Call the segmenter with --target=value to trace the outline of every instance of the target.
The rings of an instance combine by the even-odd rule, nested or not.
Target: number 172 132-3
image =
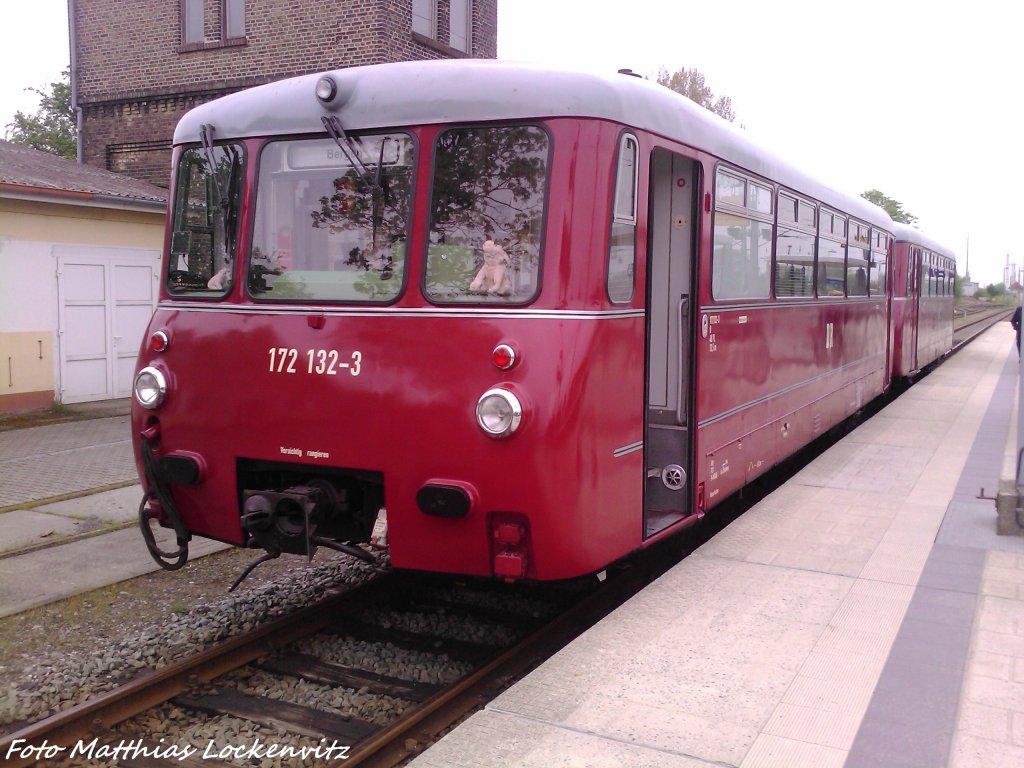
[[[295,348],[273,347],[268,350],[270,372],[290,374],[303,373],[318,375],[335,375],[347,370],[350,375],[357,376],[361,373],[362,355],[361,351],[353,351],[347,360],[341,360],[341,354],[336,350],[312,349],[302,352]]]

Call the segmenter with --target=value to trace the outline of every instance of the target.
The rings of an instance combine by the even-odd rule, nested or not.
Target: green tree
[[[661,67],[656,78],[656,82],[686,97],[723,118],[731,122],[735,121],[736,115],[733,109],[731,99],[725,95],[716,98],[710,87],[706,84],[705,75],[699,70],[695,68],[688,69],[684,68],[670,74],[665,67]]]
[[[876,189],[872,189],[861,194],[861,196],[870,202],[884,209],[895,222],[904,223],[912,226],[918,220],[917,217],[903,210],[902,204],[894,199],[889,197]]]
[[[1006,287],[1003,282],[996,284],[990,284],[984,288],[988,295],[994,298],[1002,295],[1006,293]]]
[[[7,124],[5,138],[10,141],[30,146],[36,149],[74,160],[77,154],[77,135],[74,109],[71,103],[70,68],[66,68],[62,74],[62,81],[51,83],[49,92],[36,88],[26,88],[40,96],[40,105],[35,115],[27,115],[20,111],[16,113],[12,122]]]

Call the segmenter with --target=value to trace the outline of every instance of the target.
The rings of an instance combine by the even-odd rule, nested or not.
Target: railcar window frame
[[[714,216],[712,224],[711,295],[715,302],[771,301],[774,263],[773,262],[775,239],[775,198],[777,184],[724,163],[715,166],[714,183]],[[749,250],[744,242],[741,251],[736,252],[731,244],[726,258],[725,237],[740,243],[754,236],[756,230],[758,239],[754,251]],[[759,191],[766,192],[771,210],[767,212],[754,208],[763,198]],[[728,293],[723,290],[730,285],[743,285],[749,287],[738,292]],[[768,235],[763,244],[761,238],[766,226]],[[723,222],[724,217],[732,217],[731,225]],[[761,252],[766,245],[766,253]]]
[[[818,243],[816,258],[816,288],[818,298],[833,301],[845,299],[847,295],[846,267],[847,261],[847,215],[822,204],[819,210]],[[823,293],[822,288],[828,285],[829,273],[827,266],[830,262],[822,263],[823,240],[838,246],[842,253],[842,263],[834,273],[842,276],[843,288],[841,292],[833,293]]]
[[[414,213],[416,182],[420,160],[420,146],[416,134],[407,130],[374,130],[349,134],[349,138],[370,174],[374,173],[389,140],[400,137],[406,142],[400,150],[412,153],[407,165],[392,164],[396,168],[407,168],[407,186],[404,199],[405,219],[400,238],[370,254],[341,250],[328,269],[295,268],[293,261],[296,251],[303,250],[293,239],[299,237],[292,227],[290,250],[279,254],[280,243],[270,250],[259,248],[263,241],[257,232],[265,206],[274,202],[264,202],[273,191],[264,177],[264,163],[270,151],[293,154],[307,162],[305,156],[312,153],[290,148],[305,145],[313,149],[322,144],[331,155],[346,162],[338,166],[297,164],[293,171],[308,171],[310,175],[305,180],[297,175],[296,182],[311,187],[310,177],[327,177],[344,169],[344,174],[333,181],[334,195],[319,197],[320,211],[312,210],[313,229],[325,229],[329,247],[336,224],[339,228],[339,238],[344,236],[348,221],[334,215],[348,213],[376,182],[360,178],[359,172],[330,138],[320,135],[284,136],[270,138],[259,147],[256,169],[246,273],[246,293],[253,301],[270,304],[279,303],[338,306],[386,306],[396,303],[405,293],[410,257],[409,247]],[[349,288],[362,295],[346,295],[345,280],[318,279],[320,274],[357,273]],[[380,146],[367,154],[361,150],[361,141],[380,139]],[[403,241],[397,251],[401,258],[394,258],[399,239]],[[301,220],[296,208],[293,213],[295,222]],[[324,250],[323,259],[331,259],[330,251]],[[384,226],[384,214],[382,210],[380,226]],[[347,255],[347,259],[342,265],[340,258]],[[376,219],[376,208],[370,214]]]
[[[890,287],[890,279],[888,274],[889,252],[889,247],[892,241],[892,236],[884,230],[872,227],[870,237],[871,247],[869,251],[869,296],[886,295]]]
[[[846,296],[863,298],[869,296],[870,274],[870,245],[871,241],[869,224],[851,217],[848,220],[848,234],[846,254]],[[860,253],[855,261],[853,256],[854,250]],[[852,265],[856,260],[856,266]]]
[[[903,295],[909,297],[918,295],[919,287],[915,270],[915,260],[920,257],[920,249],[908,243],[906,250],[907,255],[906,278]]]
[[[615,177],[612,192],[612,214],[609,228],[605,286],[608,299],[612,304],[626,304],[631,302],[635,293],[636,229],[638,206],[640,149],[637,137],[632,132],[624,131],[619,138],[614,165]],[[624,165],[623,161],[628,157],[626,149],[632,146],[632,166]],[[630,189],[624,191],[623,186],[627,173]],[[628,282],[628,294],[618,287],[625,288]]]
[[[420,289],[422,295],[430,304],[438,306],[507,307],[524,307],[536,301],[543,289],[544,242],[546,237],[554,154],[554,139],[548,127],[540,121],[525,120],[506,122],[481,122],[445,124],[439,128],[433,138],[429,162],[429,189],[426,206],[428,220],[424,231]],[[535,217],[539,224],[529,246],[511,243],[511,236],[496,238],[490,235],[479,243],[470,245],[433,240],[432,234],[435,224],[434,213],[437,197],[439,145],[443,136],[458,131],[500,131],[523,129],[540,131],[545,143],[542,161],[543,182],[539,191],[539,211]],[[484,290],[472,287],[484,269],[483,245],[486,241],[502,246],[506,259],[505,264],[515,277],[524,273],[532,284],[532,292],[517,297],[515,286],[510,286],[510,292]],[[455,272],[464,271],[471,256],[473,267],[462,277],[477,276],[460,282],[466,287],[442,291],[431,287],[432,281],[439,285],[436,275],[449,271],[454,279]],[[532,266],[523,267],[523,259],[533,262]],[[451,259],[452,249],[459,249]],[[441,254],[439,246],[447,246]],[[465,252],[468,247],[473,252],[469,255]],[[438,252],[436,259],[432,249]]]
[[[238,247],[241,234],[241,205],[242,189],[249,159],[246,144],[238,139],[213,143],[208,153],[202,145],[185,145],[175,161],[173,185],[168,213],[170,221],[170,240],[166,246],[167,256],[163,277],[165,288],[170,299],[217,301],[225,299],[231,291],[239,255]],[[202,165],[205,203],[194,203],[192,168]],[[219,156],[219,166],[227,156],[231,158],[227,176],[209,173],[206,169],[211,159]],[[228,195],[231,199],[226,206],[221,204],[220,195]],[[208,254],[202,242],[208,234],[209,240]],[[196,216],[202,216],[206,223],[199,223]],[[233,218],[233,223],[218,221]],[[218,241],[218,226],[222,231]],[[214,282],[219,274],[219,286]],[[204,268],[208,260],[210,269]]]
[[[780,187],[777,194],[776,211],[776,225],[774,235],[773,282],[773,294],[776,299],[814,300],[816,285],[815,273],[816,251],[817,207],[814,202],[789,189]],[[780,268],[802,262],[781,261],[780,253],[783,237],[791,237],[810,245],[810,266],[801,268],[805,271],[804,277],[797,278],[795,272],[784,281],[780,281]],[[780,284],[791,285],[793,279],[799,279],[801,285],[806,284],[805,293],[780,293],[779,288]],[[782,215],[783,210],[789,207],[792,202],[792,218],[783,222]],[[804,223],[809,208],[811,224]],[[810,273],[809,281],[805,281],[807,268]],[[785,207],[782,202],[784,197],[788,203]],[[783,227],[787,227],[787,233],[783,233]]]

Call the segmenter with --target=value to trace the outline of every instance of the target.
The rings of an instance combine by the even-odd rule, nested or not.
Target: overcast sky
[[[731,97],[738,121],[754,139],[837,188],[855,194],[875,187],[901,202],[928,234],[956,251],[962,275],[969,237],[971,277],[984,283],[1002,281],[1007,258],[1024,268],[1021,205],[1012,189],[1024,187],[1024,101],[1020,89],[1024,71],[1024,5],[1014,0],[973,0],[963,3],[909,0],[860,0],[844,4],[805,0],[736,0],[714,3],[685,3],[674,0],[633,0],[617,5],[581,0],[499,0],[498,58],[554,64],[610,74],[623,66],[650,77],[660,69],[699,68],[716,94]],[[24,4],[6,1],[0,15],[0,127],[8,125],[16,110],[34,113],[38,99],[24,88],[43,87],[57,79],[68,61],[67,0],[35,0]]]

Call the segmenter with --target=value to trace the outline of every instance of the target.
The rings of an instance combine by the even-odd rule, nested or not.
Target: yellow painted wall
[[[43,391],[54,391],[53,363],[53,334],[49,331],[35,332],[0,333],[0,395],[11,395]]]
[[[0,198],[0,244],[25,241],[34,243],[162,250],[166,217],[162,208],[150,213],[69,203],[56,204],[47,202]],[[56,370],[58,366],[55,337],[58,308],[54,305],[46,314],[54,319],[54,327],[28,331],[0,331],[0,413],[38,408],[50,404],[56,396]],[[17,284],[16,290],[34,296],[41,274],[36,274],[25,285]],[[50,303],[57,294],[55,283],[40,293],[40,300]],[[47,261],[44,279],[56,281],[56,277]],[[16,276],[0,270],[0,280],[17,280]],[[0,300],[0,320],[7,309]]]
[[[0,233],[14,239],[90,245],[162,249],[166,217],[163,212],[148,213],[87,206],[58,204],[0,198]]]

